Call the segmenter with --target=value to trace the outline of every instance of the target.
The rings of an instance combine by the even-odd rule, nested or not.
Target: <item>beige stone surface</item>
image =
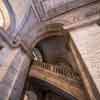
[[[11,64],[16,55],[16,52],[17,54],[18,50],[12,50],[9,48],[3,48],[0,52],[0,81],[2,81],[6,74],[8,70],[11,66]]]
[[[80,54],[82,58],[84,63],[85,63],[87,71],[88,71],[95,84],[95,85],[99,92],[100,94],[100,26],[96,24],[91,24],[93,25],[83,27],[78,29],[73,30],[69,33],[72,33],[70,34]]]

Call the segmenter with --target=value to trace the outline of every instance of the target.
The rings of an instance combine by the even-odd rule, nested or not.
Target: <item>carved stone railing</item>
[[[73,73],[72,75],[73,70],[72,72],[67,69],[67,65],[66,67],[63,67],[55,65],[47,64],[45,63],[33,62],[29,75],[30,78],[31,76],[34,80],[34,78],[51,85],[52,86],[58,89],[57,91],[60,91],[60,93],[68,94],[74,97],[78,100],[88,100],[87,97],[88,97],[86,93],[85,92],[84,87],[81,82],[83,81],[79,81],[80,79],[78,75],[78,74]],[[54,91],[54,88],[51,88],[52,91]],[[43,85],[46,86],[46,84]]]
[[[70,66],[66,65],[65,66],[55,65],[45,63],[37,62],[33,62],[32,66],[35,67],[45,70],[57,75],[58,76],[63,79],[66,80],[66,79],[74,81],[78,81],[79,83],[80,79],[79,74],[75,72],[74,71],[71,67],[70,69]]]

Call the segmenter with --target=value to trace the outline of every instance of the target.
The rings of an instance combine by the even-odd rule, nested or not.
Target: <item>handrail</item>
[[[57,75],[58,76],[59,76],[65,80],[68,79],[80,81],[80,79],[79,74],[75,72],[70,68],[67,68],[70,66],[67,65],[62,67],[58,65],[54,65],[45,63],[37,62],[35,60],[35,63],[34,61],[32,65],[34,65],[34,67],[42,68],[43,69],[53,73]],[[35,67],[35,65],[36,65],[36,66]]]

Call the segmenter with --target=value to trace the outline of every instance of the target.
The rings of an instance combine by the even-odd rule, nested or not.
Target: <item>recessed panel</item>
[[[42,5],[44,9],[45,13],[45,17],[42,19],[46,19],[51,18],[58,15],[70,10],[74,8],[76,8],[82,6],[86,4],[88,4],[95,1],[99,1],[97,0],[42,0]]]

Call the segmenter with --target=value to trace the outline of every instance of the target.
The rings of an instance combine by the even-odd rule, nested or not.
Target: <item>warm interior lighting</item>
[[[6,31],[10,25],[10,17],[7,9],[5,4],[4,4],[3,0],[0,0],[0,27],[3,27]]]

